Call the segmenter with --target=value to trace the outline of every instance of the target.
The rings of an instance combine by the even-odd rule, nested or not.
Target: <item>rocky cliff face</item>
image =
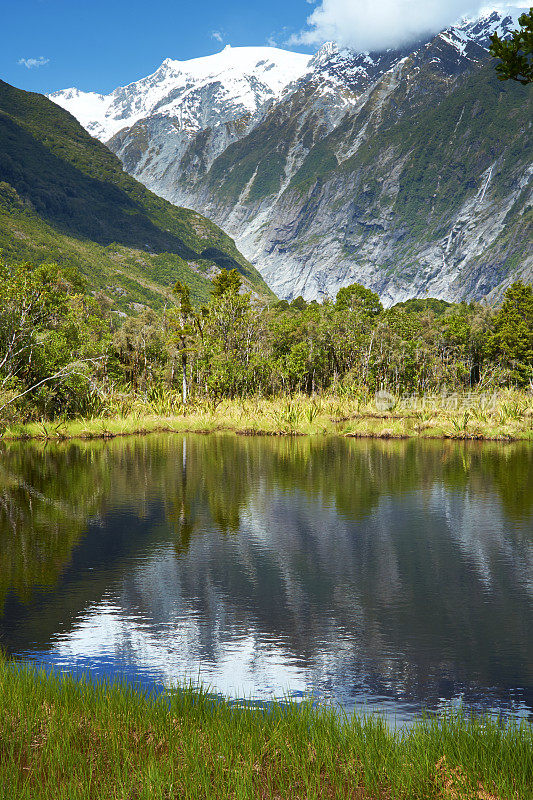
[[[183,197],[207,171],[216,157],[233,141],[245,135],[259,119],[269,104],[281,98],[284,92],[308,70],[310,56],[265,47],[233,48],[227,46],[221,53],[184,62],[166,59],[156,73],[125,87],[119,87],[109,95],[100,95],[69,89],[53,93],[50,98],[77,117],[90,133],[108,144],[120,157],[129,173],[139,176],[145,184],[154,186],[164,196],[172,194],[175,202],[183,182]]]
[[[532,171],[531,88],[497,81],[487,49],[493,30],[504,35],[516,25],[516,16],[494,12],[456,26],[403,51],[361,54],[326,45],[311,59],[296,65],[304,73],[237,111],[208,97],[212,84],[197,89],[207,94],[197,107],[218,109],[218,121],[211,115],[180,128],[181,111],[155,109],[115,135],[107,144],[120,156],[127,170],[167,199],[200,210],[225,228],[279,296],[290,298],[301,294],[308,299],[334,295],[340,287],[357,280],[379,292],[386,303],[428,294],[450,300],[499,296],[512,278],[533,279],[531,175]]]

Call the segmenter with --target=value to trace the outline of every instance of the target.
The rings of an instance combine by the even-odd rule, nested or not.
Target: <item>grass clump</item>
[[[151,696],[124,683],[94,684],[90,680],[54,674],[2,661],[0,665],[0,685],[3,723],[0,736],[0,797],[19,800],[117,798],[135,800],[158,798],[336,798],[395,798],[497,800],[526,800],[533,797],[533,730],[528,723],[504,725],[493,719],[452,715],[422,718],[410,728],[393,732],[382,719],[371,717],[342,717],[332,708],[289,703],[260,710],[213,699],[205,691],[191,687],[174,691],[168,696]]]
[[[155,432],[199,433],[230,432],[242,435],[337,435],[386,439],[423,438],[506,441],[519,440],[533,441],[533,398],[529,392],[508,389],[492,395],[476,394],[395,398],[388,408],[383,408],[377,395],[341,395],[329,393],[313,397],[298,395],[268,399],[262,398],[244,398],[217,400],[198,398],[183,406],[179,393],[168,390],[154,393],[150,396],[116,395],[102,413],[93,417],[22,424],[9,424],[3,432],[3,439],[32,439],[57,440],[75,438],[92,439]]]

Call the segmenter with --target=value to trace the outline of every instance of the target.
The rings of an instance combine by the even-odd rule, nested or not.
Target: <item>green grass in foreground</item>
[[[183,408],[177,393],[164,392],[151,401],[140,397],[121,396],[110,400],[105,414],[91,418],[64,421],[9,424],[2,435],[6,439],[31,438],[45,439],[92,438],[155,432],[187,432],[210,433],[219,431],[243,434],[290,435],[322,435],[333,434],[357,437],[390,438],[423,438],[491,440],[533,440],[533,394],[508,388],[495,395],[459,395],[444,399],[440,396],[421,398],[398,399],[390,410],[379,410],[373,397],[338,396],[333,394],[311,397],[300,395],[291,398],[263,399],[256,398],[227,400],[217,403],[207,400],[195,400]]]
[[[18,667],[2,661],[0,665],[0,688],[2,723],[0,730],[0,798],[7,800],[76,800],[98,798],[128,800],[192,798],[274,798],[281,800],[325,798],[393,800],[407,798],[454,800],[526,800],[533,797],[533,728],[526,723],[504,727],[491,719],[456,716],[422,719],[410,729],[392,733],[382,720],[355,716],[342,720],[334,710],[303,705],[274,706],[270,712],[238,708],[225,702],[215,703],[202,691],[190,689],[172,694],[169,701],[146,696],[123,684],[98,685],[68,676],[47,675],[28,666]]]

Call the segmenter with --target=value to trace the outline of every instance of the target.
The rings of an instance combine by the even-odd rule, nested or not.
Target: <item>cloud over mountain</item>
[[[452,24],[464,15],[477,13],[484,4],[478,0],[322,0],[308,18],[306,28],[291,38],[291,44],[321,44],[325,41],[334,41],[340,45],[354,48],[360,51],[374,50],[378,51],[410,43],[427,34],[437,32]]]

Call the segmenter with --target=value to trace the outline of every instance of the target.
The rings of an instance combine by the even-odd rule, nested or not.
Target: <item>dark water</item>
[[[89,668],[99,675],[125,674],[147,684],[170,684],[188,679],[208,685],[214,693],[263,700],[279,695],[327,697],[349,709],[380,710],[406,721],[423,708],[437,709],[448,703],[533,718],[533,446],[300,439],[165,436],[57,446],[4,445],[0,457],[0,643],[10,654],[44,661],[66,669]]]

